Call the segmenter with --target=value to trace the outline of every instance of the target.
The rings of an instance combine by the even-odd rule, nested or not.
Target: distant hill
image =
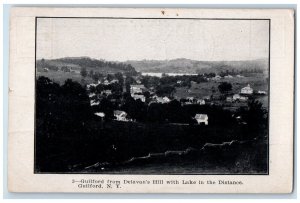
[[[93,70],[94,72],[96,71],[103,74],[113,74],[118,72],[127,73],[134,73],[136,72],[134,68],[129,64],[122,63],[118,62],[113,62],[101,60],[94,59],[87,57],[65,57],[67,58],[51,59],[45,59],[37,60],[37,72],[41,72],[46,68],[54,70],[61,70],[62,67],[66,67],[69,68],[74,71],[79,72],[83,67],[87,69],[87,71]]]
[[[241,61],[200,61],[187,59],[183,58],[168,60],[147,60],[137,61],[131,60],[124,62],[130,64],[136,71],[141,72],[148,72],[171,73],[192,73],[197,74],[213,72],[217,73],[228,70],[230,71],[234,70],[235,71],[247,70],[245,69],[251,70],[255,69],[264,71],[264,72],[268,70],[268,60],[266,59],[253,60]]]
[[[67,67],[76,72],[80,72],[81,68],[85,67],[89,71],[91,70],[96,71],[102,74],[114,74],[118,72],[125,73],[147,72],[162,73],[185,73],[198,74],[214,72],[215,73],[219,73],[223,71],[231,71],[256,70],[261,70],[264,72],[268,71],[268,60],[266,59],[253,60],[237,61],[200,61],[181,58],[170,60],[143,60],[139,61],[135,60],[130,60],[123,62],[114,62],[94,59],[87,57],[65,57],[67,58],[53,59],[47,59],[37,60],[37,71],[42,73],[44,68],[55,70],[61,70],[62,67]]]

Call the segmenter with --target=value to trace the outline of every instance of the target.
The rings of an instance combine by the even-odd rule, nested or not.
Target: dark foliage
[[[129,64],[122,63],[118,63],[101,60],[93,59],[89,58],[85,58],[81,57],[83,58],[66,58],[58,59],[56,60],[62,62],[67,63],[74,64],[78,65],[82,67],[88,67],[92,68],[101,67],[109,67],[118,69],[128,73],[129,74],[135,75],[136,73],[135,69]]]
[[[157,87],[156,90],[156,94],[159,96],[172,96],[172,95],[175,91],[176,90],[174,86],[168,85],[161,85]]]
[[[222,94],[227,93],[232,90],[232,85],[230,83],[226,82],[222,82],[218,87],[219,90]]]
[[[108,163],[112,170],[133,157],[146,156],[150,153],[164,152],[170,150],[181,150],[189,148],[201,149],[207,143],[221,143],[236,140],[255,140],[256,144],[244,146],[239,145],[221,150],[215,150],[211,153],[197,153],[184,159],[178,158],[174,159],[176,163],[197,162],[214,164],[213,166],[225,166],[229,168],[231,173],[242,171],[246,173],[256,172],[265,173],[267,164],[265,152],[266,148],[267,122],[266,112],[258,102],[249,103],[249,108],[240,109],[239,113],[250,125],[241,125],[237,123],[231,112],[217,106],[197,105],[191,105],[181,106],[179,102],[175,100],[167,104],[160,104],[154,103],[149,106],[139,100],[133,100],[129,94],[123,95],[125,100],[123,105],[119,108],[126,111],[129,117],[138,122],[115,122],[113,112],[118,107],[110,101],[109,97],[102,99],[99,106],[95,110],[91,108],[86,90],[78,83],[68,80],[61,86],[44,77],[39,77],[36,83],[36,119],[35,172],[82,172],[87,171],[86,167],[98,163]],[[197,126],[192,118],[197,113],[206,113],[209,117],[209,126]],[[236,171],[236,163],[245,160],[243,155],[248,154],[250,150],[252,153],[247,167],[242,166],[240,170]],[[102,111],[106,115],[104,121],[93,114],[96,111]],[[98,168],[93,172],[101,172],[102,169]],[[118,98],[117,94],[110,97]],[[96,88],[105,88],[100,86]]]
[[[82,67],[80,73],[82,77],[86,77],[87,76],[87,72],[86,68],[83,67],[83,69]]]

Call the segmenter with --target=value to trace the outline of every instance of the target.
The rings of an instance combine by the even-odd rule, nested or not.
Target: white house
[[[88,84],[87,86],[88,90],[90,87],[96,87],[98,85],[96,84],[91,83],[93,84]]]
[[[142,102],[146,102],[144,101],[146,100],[144,95],[141,95],[135,94],[131,96],[134,98],[132,99],[138,100],[139,98]]]
[[[163,99],[165,103],[169,103],[171,101],[168,97],[164,96],[166,97],[163,97]]]
[[[145,88],[145,86],[143,85],[131,85],[130,87],[130,91],[131,95],[138,93],[143,93],[143,91]]]
[[[94,93],[90,93],[89,95],[90,99],[91,97],[95,97],[97,95]]]
[[[220,80],[222,77],[220,75],[216,75],[216,76],[211,79],[213,80]]]
[[[194,97],[186,97],[186,100],[190,102],[194,102]]]
[[[233,101],[247,101],[248,99],[248,97],[242,96],[238,94],[234,94],[233,97]]]
[[[95,100],[90,100],[90,104],[91,106],[95,106],[100,104],[100,102]]]
[[[103,118],[105,117],[105,113],[101,112],[98,112],[94,113],[95,115],[100,117]]]
[[[117,83],[120,81],[116,79],[113,79],[110,83],[110,84]]]
[[[127,113],[125,111],[115,110],[114,112],[114,116],[117,118],[114,120],[121,121],[128,121],[127,117]]]
[[[112,91],[110,90],[104,90],[103,93],[105,93],[107,95],[111,95],[112,93]]]
[[[242,96],[241,96],[239,100],[241,101],[245,101],[243,102],[248,101],[248,97]]]
[[[198,124],[203,124],[208,125],[208,115],[206,114],[196,114],[194,118],[195,118]]]
[[[233,101],[240,100],[241,96],[238,94],[234,94],[232,98],[233,98]]]
[[[247,86],[241,89],[241,94],[247,94],[250,95],[248,94],[253,94],[253,90],[250,86],[249,83]]]
[[[226,76],[223,77],[225,78],[232,78],[234,77],[230,75],[226,75]]]
[[[108,80],[106,80],[102,83],[105,85],[109,85],[110,84]]]
[[[154,97],[157,103],[169,103],[171,100],[167,97]]]
[[[265,92],[267,91],[258,90],[257,94],[264,95],[268,94]]]
[[[205,100],[203,99],[197,99],[197,104],[204,105],[205,105]]]

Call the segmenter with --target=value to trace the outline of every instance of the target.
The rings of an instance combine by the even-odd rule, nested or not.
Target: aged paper
[[[290,193],[293,189],[293,151],[294,65],[294,11],[285,9],[163,9],[77,8],[11,8],[10,29],[9,118],[8,187],[10,192],[71,192],[110,193]]]

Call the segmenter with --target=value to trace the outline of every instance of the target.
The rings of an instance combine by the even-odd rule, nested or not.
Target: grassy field
[[[71,72],[57,71],[53,71],[49,70],[48,72],[37,72],[36,75],[37,77],[42,76],[43,76],[47,77],[55,82],[60,84],[60,85],[64,84],[65,80],[70,79],[77,82],[81,84],[89,84],[94,82],[92,78],[88,77],[88,76],[83,79],[85,80],[81,80],[84,78],[79,74],[81,73]]]

